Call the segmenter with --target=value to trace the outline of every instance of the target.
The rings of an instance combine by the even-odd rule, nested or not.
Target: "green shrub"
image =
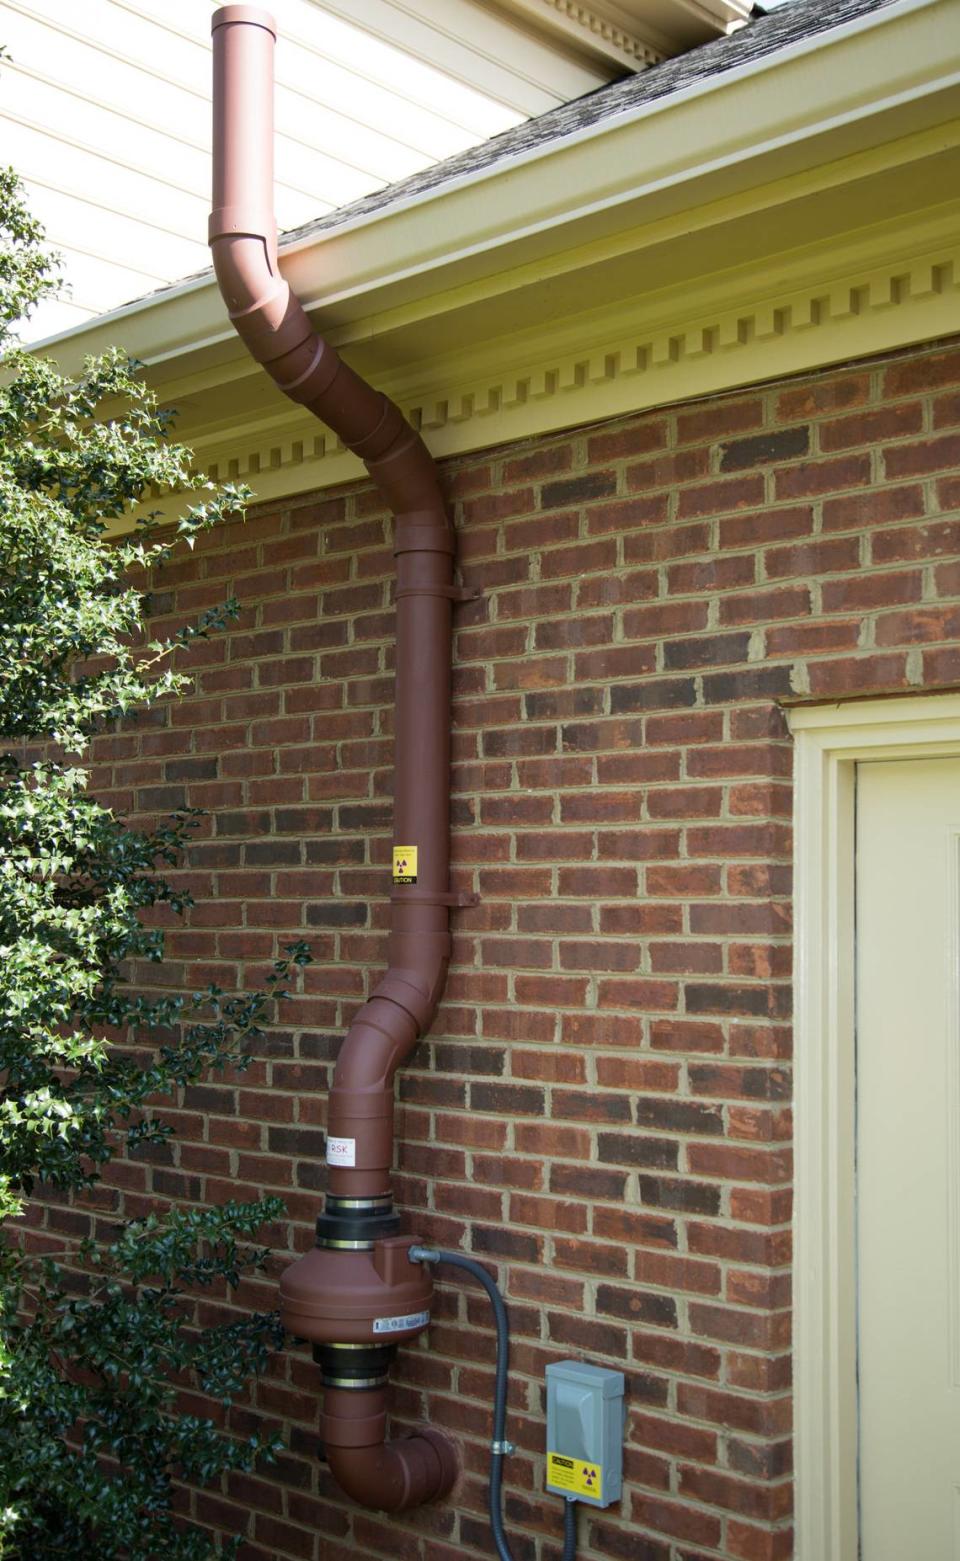
[[[236,1549],[172,1515],[177,1480],[205,1483],[271,1454],[255,1437],[240,1438],[179,1407],[184,1388],[199,1388],[228,1405],[282,1342],[276,1315],[244,1315],[214,1327],[195,1326],[197,1287],[225,1296],[266,1254],[249,1242],[283,1207],[277,1199],[210,1210],[171,1210],[117,1227],[110,1245],[84,1243],[61,1254],[30,1256],[20,1217],[43,1186],[81,1199],[112,1156],[164,1140],[170,1130],[150,1103],[216,1068],[241,1067],[290,968],[309,957],[299,944],[276,967],[264,991],[228,996],[214,987],[182,998],[137,989],[136,973],[163,959],[163,935],[151,911],[183,912],[191,901],[162,875],[178,861],[195,818],[184,811],[149,833],[131,828],[90,794],[83,758],[92,737],[119,718],[179,693],[190,680],[172,665],[176,651],[223,625],[238,609],[232,600],[162,640],[144,643],[148,575],[198,534],[244,506],[245,491],[214,486],[191,471],[189,452],[169,439],[169,421],[122,352],[92,359],[75,380],[17,348],[16,326],[57,282],[13,172],[0,170],[0,741],[0,1055],[0,1557],[31,1561],[68,1554],[80,1561],[122,1557],[193,1561]],[[154,513],[122,542],[104,546],[105,527],[154,492],[194,490],[198,500],[161,538]],[[27,743],[44,759],[27,762]]]

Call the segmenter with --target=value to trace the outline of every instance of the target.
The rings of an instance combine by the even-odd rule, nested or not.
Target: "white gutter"
[[[350,332],[350,324],[437,289],[472,281],[535,257],[561,250],[652,216],[689,206],[697,181],[705,181],[711,199],[771,178],[767,163],[791,173],[824,158],[824,141],[839,155],[871,143],[870,133],[857,138],[857,128],[883,116],[911,128],[924,123],[924,107],[960,86],[960,0],[897,0],[883,8],[650,102],[640,103],[539,146],[304,235],[283,248],[284,271],[307,304]],[[151,366],[234,343],[211,274],[205,273],[34,344],[34,351],[56,349],[66,363],[116,337],[118,324],[142,327],[126,335],[129,348]],[[322,289],[316,285],[321,270],[329,280]]]

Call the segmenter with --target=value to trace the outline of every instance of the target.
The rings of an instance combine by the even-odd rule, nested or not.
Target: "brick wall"
[[[463,574],[484,600],[457,609],[454,846],[456,884],[481,893],[479,908],[456,913],[454,967],[433,1036],[402,1075],[398,1190],[408,1228],[488,1260],[509,1298],[514,1334],[507,1511],[518,1561],[556,1561],[561,1503],[542,1494],[542,1375],[548,1360],[574,1355],[625,1368],[630,1388],[626,1495],[618,1510],[581,1513],[581,1556],[643,1561],[777,1561],[790,1555],[790,973],[791,747],[779,701],[957,684],[960,678],[960,349],[939,347],[461,459],[447,471],[458,504]],[[149,1196],[217,1200],[270,1188],[289,1200],[275,1268],[308,1245],[321,1187],[325,1091],[340,1035],[384,959],[391,808],[391,561],[384,511],[366,486],[307,498],[209,538],[159,581],[161,609],[180,617],[235,593],[247,604],[236,631],[194,649],[195,696],[99,744],[101,786],[122,809],[148,814],[186,802],[212,809],[185,874],[198,901],[188,927],[170,932],[168,980],[235,987],[294,935],[311,939],[316,963],[247,1076],[188,1090],[173,1151],[111,1172],[99,1204],[138,1213]],[[196,1513],[228,1527],[250,1521],[245,1557],[451,1561],[492,1554],[483,1516],[493,1345],[484,1299],[458,1278],[443,1283],[430,1339],[402,1352],[394,1378],[397,1415],[428,1418],[462,1439],[467,1474],[453,1503],[390,1522],[344,1503],[313,1454],[317,1375],[305,1352],[286,1355],[237,1423],[286,1421],[292,1441],[279,1469],[194,1499]],[[274,1291],[263,1283],[247,1298],[270,1306]]]

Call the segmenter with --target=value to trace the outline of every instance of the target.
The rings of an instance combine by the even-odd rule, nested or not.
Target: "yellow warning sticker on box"
[[[551,1488],[575,1495],[602,1501],[602,1473],[598,1465],[566,1457],[554,1452],[547,1452],[547,1483]]]
[[[396,884],[413,885],[417,883],[418,864],[418,848],[414,846],[393,846],[393,882]]]

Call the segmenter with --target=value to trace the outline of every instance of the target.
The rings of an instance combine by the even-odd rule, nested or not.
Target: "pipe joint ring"
[[[404,419],[398,408],[383,393],[379,393],[381,402],[381,414],[376,424],[366,435],[349,443],[349,449],[363,461],[370,455],[375,459],[375,453],[383,440],[385,429],[387,436],[387,448],[404,424]]]
[[[438,510],[400,512],[395,518],[396,522],[393,551],[395,555],[408,552],[426,552],[445,553],[452,556],[455,552],[455,540],[452,527]]]
[[[215,11],[211,20],[211,34],[223,26],[237,23],[258,26],[269,32],[275,41],[277,37],[277,23],[269,12],[260,8],[245,4],[228,4]]]
[[[246,236],[276,242],[277,226],[272,212],[252,205],[233,205],[213,209],[208,218],[208,240],[211,244],[219,238]]]
[[[325,1236],[317,1236],[315,1240],[315,1246],[324,1250],[347,1251],[372,1251],[375,1245],[374,1241],[350,1240],[336,1239]]]

